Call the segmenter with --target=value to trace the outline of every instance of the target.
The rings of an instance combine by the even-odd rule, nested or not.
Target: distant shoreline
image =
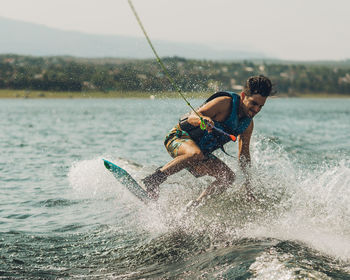
[[[174,98],[181,98],[177,92],[135,92],[137,91],[129,92],[116,91],[104,92],[62,92],[40,91],[18,90],[0,90],[0,99],[78,99],[101,98],[101,99],[108,98],[134,98],[151,99]],[[282,94],[272,97],[275,98],[350,98],[350,95],[335,94],[321,93],[306,93],[302,94],[294,94],[292,95]],[[192,92],[188,93],[184,93],[187,98],[205,98],[211,95],[214,92]]]

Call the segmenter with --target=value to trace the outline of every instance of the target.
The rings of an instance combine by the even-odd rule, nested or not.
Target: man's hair
[[[253,76],[249,78],[248,79],[244,87],[244,93],[248,96],[259,94],[262,96],[267,97],[271,94],[272,90],[272,84],[269,78],[266,77],[262,75],[258,75],[260,76]]]

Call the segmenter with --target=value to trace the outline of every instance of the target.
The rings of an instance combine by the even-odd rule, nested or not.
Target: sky
[[[173,42],[202,43],[220,49],[256,51],[262,52],[269,57],[291,60],[337,60],[350,59],[350,0],[212,0],[133,0],[134,5],[148,33],[152,39],[164,40]],[[138,37],[144,37],[126,0],[0,0],[0,16],[8,18],[37,23],[64,30],[71,30],[94,34],[124,35]]]

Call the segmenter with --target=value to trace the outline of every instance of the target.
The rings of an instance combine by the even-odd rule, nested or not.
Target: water
[[[103,166],[102,158],[116,162],[127,169],[137,180],[171,159],[162,145],[164,136],[182,114],[188,111],[182,100],[100,99],[78,100],[1,100],[0,127],[0,279],[132,279],[148,278],[161,279],[350,279],[350,99],[270,99],[256,119],[251,148],[255,193],[260,201],[249,204],[241,187],[243,180],[236,160],[221,153],[216,153],[237,173],[237,181],[222,195],[212,199],[191,216],[184,216],[179,212],[189,200],[197,196],[213,178],[207,177],[196,179],[185,171],[171,177],[162,187],[159,203],[146,207],[123,188]],[[233,155],[237,154],[237,144],[229,143],[225,149]],[[195,107],[203,100],[191,100]]]

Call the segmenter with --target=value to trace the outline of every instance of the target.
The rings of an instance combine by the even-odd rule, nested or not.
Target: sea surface
[[[255,120],[255,127],[251,144],[252,165],[251,172],[256,202],[248,202],[242,186],[244,180],[237,163],[237,143],[227,144],[225,148],[232,158],[220,152],[214,153],[235,171],[238,179],[221,195],[210,199],[192,213],[186,214],[183,210],[186,204],[200,193],[213,179],[209,177],[196,179],[186,171],[173,175],[162,185],[159,202],[146,206],[131,195],[103,166],[103,158],[119,164],[139,180],[171,159],[163,146],[164,136],[188,109],[186,103],[179,99],[156,99],[148,99],[1,99],[0,105],[0,279],[350,279],[350,99],[270,99]],[[199,106],[203,100],[191,99],[192,106]]]

